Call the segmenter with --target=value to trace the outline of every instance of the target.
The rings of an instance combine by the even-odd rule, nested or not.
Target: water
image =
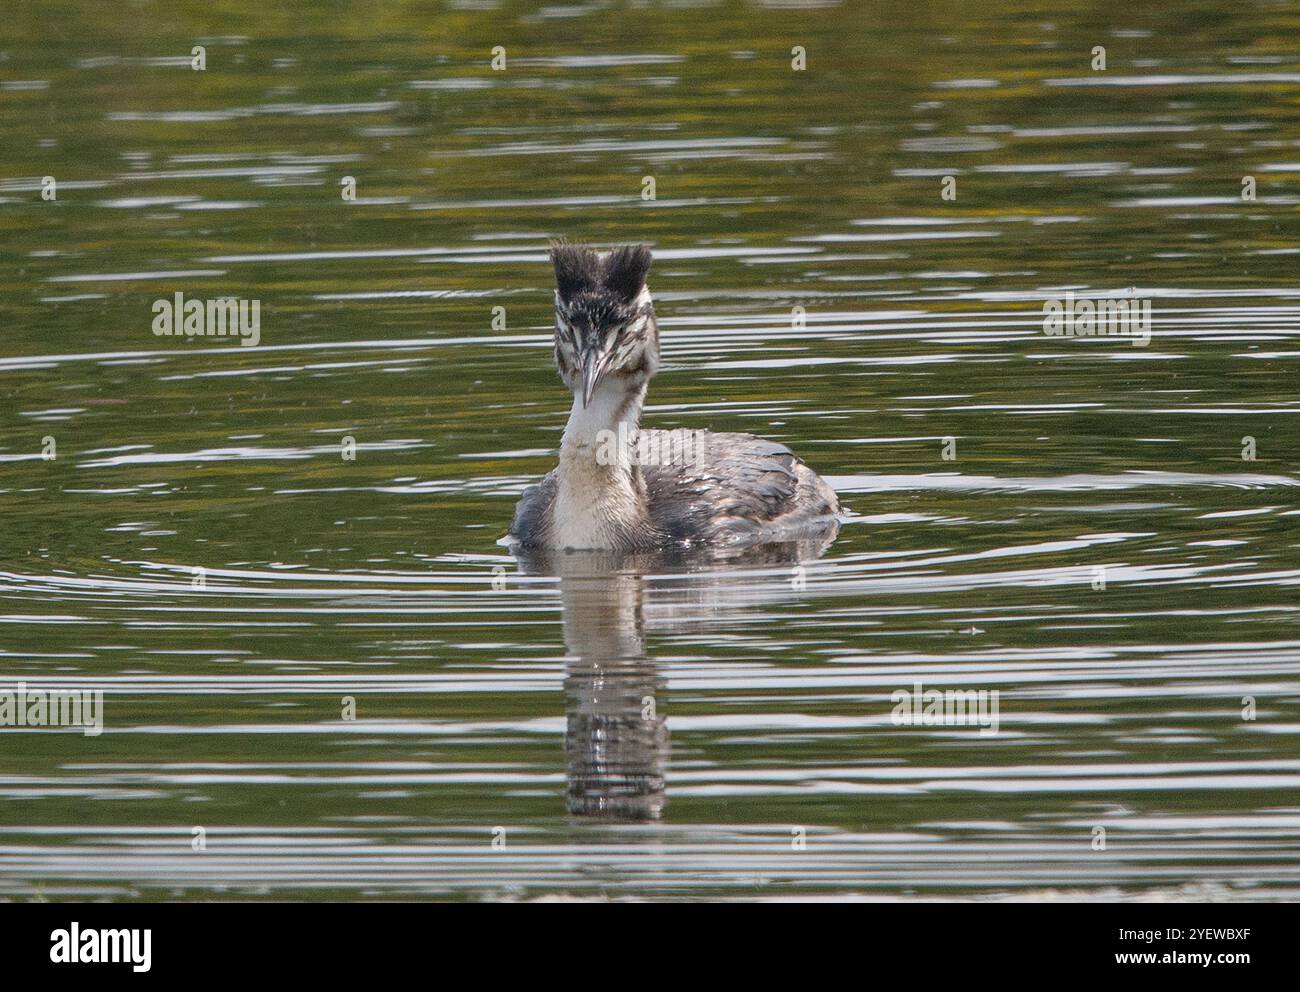
[[[346,15],[331,5],[282,15],[251,4],[76,4],[8,11],[0,56],[0,299],[4,344],[0,367],[0,681],[104,690],[105,733],[0,730],[0,898],[600,898],[854,896],[885,898],[1295,898],[1300,892],[1300,686],[1296,223],[1300,173],[1295,7],[1211,1],[1164,10],[1022,2],[1015,13],[904,4],[547,7],[478,3]],[[666,366],[651,388],[646,424],[750,431],[790,444],[835,485],[853,516],[821,557],[615,564],[584,559],[533,568],[498,545],[521,490],[550,468],[568,403],[549,366],[548,238],[651,241]],[[1043,300],[1071,289],[1152,300],[1151,343],[1044,336]],[[151,306],[176,294],[261,301],[261,345],[153,336]],[[998,691],[1000,728],[894,725],[892,694],[922,687]],[[791,71],[792,46],[807,48],[808,70]]]

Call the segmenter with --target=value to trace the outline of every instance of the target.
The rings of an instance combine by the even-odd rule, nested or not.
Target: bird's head
[[[554,352],[557,368],[564,383],[586,407],[602,382],[613,381],[629,392],[640,389],[658,369],[659,351],[657,323],[646,279],[652,256],[647,245],[622,246],[603,255],[583,246],[560,242],[550,246],[556,279]]]

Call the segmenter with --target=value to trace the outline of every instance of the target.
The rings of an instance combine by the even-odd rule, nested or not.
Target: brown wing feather
[[[747,434],[698,431],[645,431],[651,450],[661,457],[643,462],[652,522],[673,539],[749,540],[812,528],[825,529],[839,509],[834,491],[785,446]]]

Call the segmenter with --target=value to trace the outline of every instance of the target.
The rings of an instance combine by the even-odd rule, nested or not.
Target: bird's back
[[[833,489],[785,446],[747,434],[684,430],[666,431],[651,430],[640,433],[641,467],[647,490],[649,515],[654,526],[675,541],[715,543],[746,543],[794,540],[838,528],[839,502]]]

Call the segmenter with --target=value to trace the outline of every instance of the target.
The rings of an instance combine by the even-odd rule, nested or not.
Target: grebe
[[[518,545],[556,550],[633,551],[677,546],[750,544],[808,539],[837,531],[839,506],[834,490],[785,446],[746,434],[683,430],[640,430],[640,418],[648,383],[658,370],[660,354],[657,322],[646,280],[652,254],[646,245],[623,246],[603,255],[580,245],[553,243],[550,253],[556,277],[554,358],[561,379],[573,394],[573,404],[563,436],[557,468],[523,494],[509,533]]]

